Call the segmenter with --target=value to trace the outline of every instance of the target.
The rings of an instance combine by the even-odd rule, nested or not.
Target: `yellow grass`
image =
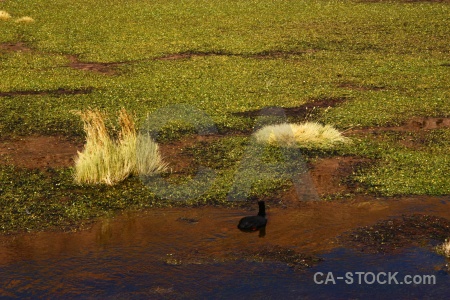
[[[35,21],[33,18],[26,16],[24,17],[22,17],[15,20],[16,23],[31,23]]]
[[[443,244],[436,247],[436,252],[449,258],[450,258],[450,240],[446,240]]]
[[[0,20],[7,20],[11,19],[11,15],[8,12],[0,10]]]
[[[163,162],[158,150],[158,146],[149,136],[137,134],[134,122],[132,116],[123,109],[119,113],[119,119],[120,129],[117,139],[112,139],[108,132],[104,121],[105,117],[99,110],[88,110],[81,112],[76,112],[82,119],[86,136],[86,143],[82,152],[78,152],[78,156],[75,159],[75,173],[74,178],[77,183],[97,184],[101,183],[113,185],[123,180],[132,174],[136,175],[141,174],[148,175],[165,170],[166,166]]]
[[[349,141],[349,139],[345,137],[337,130],[330,125],[323,125],[313,122],[307,122],[300,124],[286,123],[266,126],[257,131],[255,135],[256,140],[261,143],[265,143],[276,146],[314,148],[322,148],[320,149],[330,148],[339,143],[345,143]]]

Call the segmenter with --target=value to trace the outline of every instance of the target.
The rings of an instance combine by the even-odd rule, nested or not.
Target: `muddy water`
[[[342,298],[355,297],[375,292],[384,295],[388,291],[402,295],[407,292],[415,296],[425,295],[431,291],[438,296],[450,292],[449,277],[439,270],[446,262],[443,258],[422,249],[410,249],[398,255],[368,255],[355,252],[338,243],[336,237],[345,232],[360,226],[368,225],[389,217],[397,217],[405,213],[426,213],[450,218],[450,199],[444,198],[415,197],[411,198],[330,203],[306,202],[295,208],[284,208],[267,207],[269,221],[264,238],[256,233],[242,233],[235,227],[242,216],[257,213],[253,211],[207,207],[197,208],[156,209],[144,212],[128,212],[114,218],[102,220],[87,230],[69,233],[49,232],[0,237],[0,295],[7,297],[105,297],[110,296],[138,298],[242,298],[248,296],[255,298],[266,296],[294,299],[302,296],[316,298],[320,295],[327,299],[337,295]],[[356,287],[344,284],[316,285],[313,280],[314,272],[370,271],[375,272],[388,270],[412,273],[436,274],[439,284],[434,286],[395,286],[369,285]],[[270,245],[286,247],[300,253],[317,254],[326,260],[305,271],[296,271],[281,262],[252,262],[235,257],[229,260],[230,254],[249,249],[258,249]]]

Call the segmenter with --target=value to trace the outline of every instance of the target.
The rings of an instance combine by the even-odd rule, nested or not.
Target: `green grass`
[[[254,132],[255,120],[234,114],[270,106],[296,107],[317,99],[346,98],[346,102],[336,108],[318,109],[312,120],[344,130],[353,127],[399,125],[414,116],[450,117],[450,76],[448,44],[450,5],[446,2],[416,2],[292,1],[192,1],[127,1],[126,5],[117,0],[97,1],[89,0],[61,1],[1,1],[0,10],[10,13],[11,19],[0,20],[0,43],[23,43],[31,50],[18,52],[0,50],[0,138],[36,134],[60,134],[67,136],[84,137],[82,122],[69,111],[97,108],[111,114],[123,107],[136,113],[136,124],[153,134],[158,130],[158,141],[165,142],[195,132],[204,125],[213,124],[219,132]],[[64,226],[118,209],[172,204],[150,193],[138,178],[132,177],[115,187],[101,187],[100,191],[86,187],[75,187],[68,180],[71,169],[56,170],[50,177],[43,171],[27,171],[1,166],[1,222],[4,231],[26,228],[41,228],[50,224]],[[445,129],[427,133],[424,141],[417,149],[405,148],[398,136],[386,134],[381,139],[370,135],[331,151],[308,151],[301,154],[306,159],[319,155],[354,155],[376,159],[375,166],[354,175],[369,191],[384,195],[417,194],[449,195],[449,132]],[[191,148],[197,164],[213,169],[215,176],[207,193],[188,200],[189,204],[227,204],[227,195],[239,178],[251,197],[267,195],[289,183],[287,178],[275,179],[267,172],[247,174],[260,160],[246,159],[253,144],[245,137],[231,137],[219,142]],[[69,68],[71,54],[83,62],[116,63],[114,76]],[[189,125],[189,116],[179,119],[181,113],[163,112],[168,107],[190,107],[195,118],[202,114],[202,121]],[[168,181],[191,183],[194,189],[201,190],[205,188],[193,182],[193,173],[177,177],[168,175]],[[265,149],[259,158],[281,160],[285,157],[273,149]],[[162,60],[158,58],[184,53],[185,58]],[[15,23],[23,16],[34,18],[33,23]],[[28,207],[34,208],[34,215],[22,212]],[[148,115],[158,121],[146,121]],[[69,202],[59,203],[65,196]]]

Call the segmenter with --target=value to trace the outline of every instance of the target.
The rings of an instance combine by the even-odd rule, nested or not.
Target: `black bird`
[[[262,228],[266,226],[267,222],[267,220],[265,210],[265,205],[264,201],[259,201],[258,203],[259,207],[259,211],[257,215],[255,216],[248,216],[243,218],[239,221],[238,228],[243,231],[255,231]]]

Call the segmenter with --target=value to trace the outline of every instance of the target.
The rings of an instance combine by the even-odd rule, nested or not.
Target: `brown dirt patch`
[[[109,63],[87,62],[81,62],[78,57],[79,56],[73,55],[65,55],[69,61],[68,67],[79,70],[89,71],[102,74],[109,75],[115,75],[116,71],[115,67],[124,63],[119,62]],[[34,51],[32,48],[28,47],[25,43],[21,42],[15,43],[0,43],[0,51],[13,52],[29,52]],[[35,52],[39,53],[38,51]]]
[[[264,51],[259,53],[253,54],[246,54],[232,53],[221,51],[191,51],[179,53],[170,54],[156,58],[154,60],[172,60],[191,59],[195,57],[221,56],[238,57],[250,58],[261,59],[268,59],[287,58],[294,55],[299,55],[317,52],[319,50],[313,49],[309,49],[302,51]]]
[[[370,134],[372,138],[385,139],[388,133],[391,137],[396,136],[395,141],[404,146],[409,148],[416,149],[426,146],[427,141],[429,137],[430,130],[450,128],[450,118],[446,117],[414,117],[403,124],[399,126],[385,126],[356,129],[347,130],[347,134],[352,135],[365,135]]]
[[[29,90],[22,91],[6,92],[0,92],[0,97],[10,97],[28,95],[51,95],[55,96],[62,95],[71,95],[84,94],[88,94],[92,93],[94,89],[90,87],[86,88],[78,89],[61,89],[63,88],[52,90],[37,91]]]
[[[283,58],[287,58],[291,57],[295,55],[301,55],[315,53],[321,50],[317,49],[305,49],[307,50],[299,51],[263,51],[263,52],[248,56],[252,58],[263,59],[268,59]]]
[[[5,140],[0,142],[0,164],[5,164],[12,165],[23,168],[38,169],[65,167],[73,166],[74,162],[74,158],[77,154],[77,150],[82,150],[83,146],[81,143],[66,139],[66,138],[55,136],[29,136],[13,140]]]
[[[353,89],[351,90],[370,91],[374,91],[385,90],[386,88],[385,86],[367,85],[362,85],[357,83],[349,82],[344,82],[340,84],[337,86],[341,88]]]
[[[109,75],[115,75],[116,73],[115,67],[121,64],[121,63],[114,62],[116,63],[107,63],[87,62],[83,62],[79,61],[78,57],[74,55],[68,55],[69,63],[69,67],[79,70],[89,71],[102,74]]]
[[[446,117],[414,117],[409,120],[402,125],[398,126],[385,126],[356,129],[349,130],[349,133],[374,133],[382,131],[411,132],[419,131],[424,130],[430,130],[437,129],[450,128],[450,118]]]
[[[371,164],[371,160],[365,158],[353,157],[332,157],[330,158],[326,158],[320,159],[314,163],[313,163],[309,172],[309,176],[311,176],[313,184],[315,185],[317,192],[321,195],[326,195],[353,191],[356,189],[356,185],[349,177],[353,175],[358,170]]]
[[[19,42],[15,43],[0,43],[0,51],[13,52],[28,52],[33,51],[29,47],[25,45],[26,44],[22,42]]]
[[[328,158],[322,158],[308,164],[308,172],[299,175],[299,183],[294,185],[288,190],[279,194],[276,198],[281,198],[283,203],[288,206],[295,206],[301,201],[309,201],[320,200],[320,197],[329,196],[344,196],[351,193],[358,193],[358,188],[363,188],[351,178],[358,170],[369,166],[374,163],[371,159],[356,157],[330,157]]]
[[[175,60],[190,59],[194,57],[201,57],[210,56],[214,55],[214,54],[189,52],[185,53],[179,53],[171,54],[156,58],[156,60],[163,60],[161,61],[170,60]]]
[[[408,121],[405,125],[400,127],[400,130],[414,131],[417,130],[428,130],[446,128],[450,128],[450,118],[446,118],[426,117],[417,117]]]
[[[297,107],[291,107],[287,108],[281,107],[287,117],[291,117],[304,118],[308,117],[314,109],[321,108],[335,107],[343,103],[348,99],[344,97],[332,97],[328,98],[323,98],[313,99],[312,101]],[[256,117],[261,115],[262,109],[253,110],[242,112],[233,113],[233,115],[245,117]],[[280,107],[270,107],[264,109],[265,115],[273,115],[278,114]]]
[[[84,143],[59,136],[27,136],[16,139],[6,140],[0,141],[0,164],[14,165],[20,167],[34,169],[32,168],[44,169],[48,167],[54,168],[57,167],[66,167],[73,166],[73,158],[77,155],[77,151],[82,151]],[[164,159],[168,164],[173,173],[188,173],[197,167],[194,162],[194,158],[185,152],[184,149],[194,146],[196,143],[209,142],[219,139],[221,136],[212,135],[202,136],[190,136],[178,141],[165,144],[160,144],[160,150]]]
[[[363,252],[376,253],[380,253],[393,252],[406,247],[421,246],[428,244],[432,240],[443,242],[446,238],[450,237],[450,221],[445,218],[434,216],[418,214],[413,215],[404,215],[399,219],[390,219],[379,221],[375,225],[362,227],[358,228],[349,234],[343,236],[342,241],[347,245],[357,249]]]
[[[164,160],[168,165],[169,170],[174,174],[189,173],[196,170],[195,158],[183,150],[193,146],[198,143],[205,142],[211,142],[219,139],[221,137],[217,135],[197,135],[195,136],[189,136],[178,141],[163,144],[159,144],[160,149],[162,156]]]

